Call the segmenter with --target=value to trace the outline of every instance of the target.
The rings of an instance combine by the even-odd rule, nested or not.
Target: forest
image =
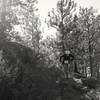
[[[55,37],[52,35],[47,37],[43,40],[43,32],[41,29],[42,22],[40,17],[38,13],[37,14],[38,10],[37,6],[38,2],[37,0],[0,0],[0,100],[100,100],[100,36],[100,16],[97,12],[93,7],[88,8],[84,8],[80,7],[78,12],[77,9],[77,4],[72,0],[58,0],[57,5],[56,3],[56,8],[52,8],[52,10],[48,12],[48,18],[45,18],[45,24],[49,27],[56,29]],[[64,54],[67,49],[74,55],[75,59],[70,63],[69,70],[67,69],[67,65],[63,65],[60,61],[60,56]],[[76,67],[78,72],[72,70]],[[68,74],[68,78],[64,77]]]

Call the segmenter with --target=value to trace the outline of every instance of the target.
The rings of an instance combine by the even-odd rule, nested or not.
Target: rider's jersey
[[[71,54],[65,54],[60,57],[60,62],[62,62],[62,64],[70,63],[70,62],[74,60],[74,56]]]

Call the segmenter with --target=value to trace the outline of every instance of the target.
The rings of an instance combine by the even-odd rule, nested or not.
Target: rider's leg
[[[69,68],[68,69],[68,64],[65,64],[64,67],[65,78],[68,78]]]

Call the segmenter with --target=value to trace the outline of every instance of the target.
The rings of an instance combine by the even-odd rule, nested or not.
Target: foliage
[[[99,43],[98,39],[99,37],[99,33],[97,31],[96,27],[98,27],[96,23],[96,16],[94,15],[93,8],[87,9],[87,8],[85,9],[80,9],[78,21],[78,25],[80,30],[80,34],[81,33],[78,39],[79,39],[79,43],[81,43],[77,45],[79,45],[81,50],[83,51],[83,54],[81,56],[83,57],[82,60],[84,59],[84,61],[85,65],[89,67],[91,76],[97,75],[93,72],[94,66],[98,66],[96,64],[97,62],[96,57],[98,58],[99,57],[94,55],[97,55],[95,54],[99,49]],[[85,69],[87,69],[86,67]]]
[[[0,34],[1,40],[10,40],[10,31],[11,33],[13,29],[13,25],[16,23],[17,25],[18,22],[17,17],[15,13],[12,9],[12,5],[13,1],[9,0],[1,0],[0,7],[1,8],[0,13],[1,17],[0,15],[0,23],[1,29],[0,27],[0,32],[1,36]]]
[[[59,0],[57,4],[57,13],[53,8],[52,11],[48,13],[49,21],[50,26],[56,28],[60,35],[59,36],[60,40],[60,44],[62,52],[63,52],[67,49],[69,48],[67,46],[66,48],[65,41],[66,34],[69,32],[65,31],[67,26],[68,26],[71,21],[73,12],[75,11],[76,3],[75,5],[74,1],[68,0]]]
[[[25,2],[21,0],[16,0],[12,1],[10,0],[3,0],[0,2],[2,2],[0,6],[1,8],[1,12],[0,10],[1,16],[0,15],[1,20],[0,22],[1,28],[2,26],[0,33],[1,31],[1,35],[0,37],[2,38],[6,38],[7,36],[7,39],[14,41],[16,41],[24,45],[26,45],[32,47],[35,51],[39,50],[39,41],[41,37],[41,32],[39,28],[40,26],[40,21],[39,17],[36,13],[38,9],[35,6],[37,2],[36,0],[26,0]]]
[[[20,26],[21,24],[21,29],[23,33],[22,32],[23,36],[22,34],[23,38],[21,39],[23,40],[22,42],[20,41],[21,43],[30,47],[34,49],[36,50],[34,51],[38,51],[39,49],[39,41],[41,38],[41,33],[40,28],[39,28],[41,24],[40,21],[39,17],[36,13],[38,9],[37,9],[35,5],[36,5],[37,1],[35,0],[26,0],[25,2],[21,1],[18,3],[18,5],[20,8],[19,10],[17,6],[17,10],[16,8],[19,20],[20,25],[19,23]]]

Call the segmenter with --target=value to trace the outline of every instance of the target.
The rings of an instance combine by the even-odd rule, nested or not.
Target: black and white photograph
[[[100,100],[100,0],[0,0],[0,100]]]

